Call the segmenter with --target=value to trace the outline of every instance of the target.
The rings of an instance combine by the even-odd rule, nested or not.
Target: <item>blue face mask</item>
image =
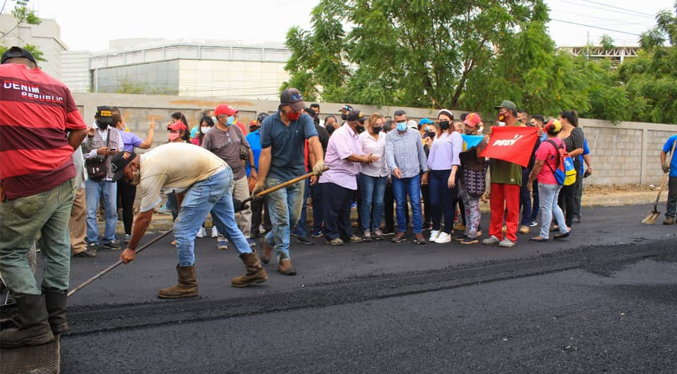
[[[405,131],[407,128],[407,123],[405,122],[397,122],[396,125],[396,129],[399,131]]]
[[[229,126],[233,124],[234,122],[235,124],[235,117],[233,116],[229,116],[231,117],[227,117],[227,121],[226,124]]]

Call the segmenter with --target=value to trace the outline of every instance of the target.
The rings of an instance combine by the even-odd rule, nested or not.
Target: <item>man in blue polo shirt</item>
[[[305,174],[304,151],[305,140],[308,140],[309,147],[316,161],[313,170],[314,175],[311,179],[311,184],[315,184],[324,167],[323,151],[312,119],[304,111],[305,104],[299,91],[294,88],[288,88],[281,93],[278,111],[264,120],[260,129],[261,153],[259,159],[258,181],[253,191],[253,195]],[[291,263],[289,250],[290,242],[290,229],[298,220],[302,209],[305,181],[301,181],[266,195],[267,202],[273,228],[262,240],[261,261],[265,264],[269,263],[274,246],[278,256],[278,272],[287,275],[295,275],[296,271]]]
[[[677,204],[677,158],[675,155],[675,144],[677,141],[677,135],[673,135],[668,139],[663,148],[660,157],[662,168],[664,173],[669,173],[669,181],[668,185],[669,190],[666,211],[666,218],[663,224],[666,225],[671,225],[675,224],[675,220]],[[671,161],[667,164],[667,157],[670,152]]]

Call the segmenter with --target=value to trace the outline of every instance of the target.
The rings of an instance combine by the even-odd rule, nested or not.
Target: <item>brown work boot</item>
[[[663,225],[674,225],[675,223],[675,218],[673,217],[666,217],[666,218],[663,223]]]
[[[271,246],[266,242],[265,235],[264,236],[261,240],[260,243],[262,250],[260,255],[260,259],[263,264],[267,264],[269,263],[272,256],[273,248],[272,246]]]
[[[407,240],[406,235],[404,232],[398,232],[393,238],[391,241],[394,243],[398,243],[403,242]]]
[[[15,348],[28,345],[39,345],[46,344],[54,340],[54,336],[48,322],[48,313],[43,295],[25,295],[16,297],[17,311],[13,319],[16,326],[12,327],[5,324],[0,332],[0,346],[3,348]]]
[[[232,279],[231,284],[234,287],[244,287],[265,282],[268,278],[266,272],[261,265],[261,261],[255,251],[251,253],[246,253],[239,256],[241,258],[246,270],[246,274]]]
[[[178,266],[177,264],[178,283],[170,288],[162,289],[158,291],[158,297],[161,298],[168,299],[189,298],[198,296],[198,286],[196,278],[196,273],[195,266]]]
[[[278,271],[278,272],[284,275],[288,275],[291,276],[296,275],[296,271],[292,264],[290,259],[288,258],[282,258],[279,260]]]

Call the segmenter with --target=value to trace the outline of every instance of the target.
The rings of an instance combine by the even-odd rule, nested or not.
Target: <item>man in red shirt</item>
[[[18,303],[12,327],[0,329],[0,345],[4,348],[44,344],[54,340],[54,334],[64,333],[68,328],[66,320],[67,291],[69,286],[70,254],[69,220],[73,198],[75,170],[72,158],[73,150],[80,146],[86,134],[86,126],[68,88],[39,69],[31,53],[19,47],[12,47],[2,55],[0,68],[0,137],[3,143],[0,147],[2,199],[0,208],[0,269],[7,287]],[[45,267],[41,289],[37,285],[26,256],[39,231]]]

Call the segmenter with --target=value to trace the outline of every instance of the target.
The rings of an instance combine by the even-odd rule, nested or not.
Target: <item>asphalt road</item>
[[[586,209],[582,224],[575,225],[572,237],[562,242],[530,243],[522,234],[515,249],[503,249],[498,247],[401,243],[366,243],[334,247],[324,246],[319,238],[314,246],[293,245],[292,258],[299,274],[289,278],[276,273],[274,264],[268,265],[269,281],[260,286],[243,289],[230,288],[230,279],[244,271],[233,250],[218,251],[213,238],[198,239],[197,264],[200,299],[170,301],[156,299],[156,290],[176,283],[175,251],[166,239],[139,255],[134,263],[117,269],[74,295],[69,302],[71,333],[62,337],[62,372],[69,373],[415,373],[673,373],[677,372],[677,340],[674,320],[677,313],[677,226],[642,225],[638,222],[651,210],[648,206]],[[72,288],[115,261],[120,252],[101,251],[96,259],[73,259]]]

